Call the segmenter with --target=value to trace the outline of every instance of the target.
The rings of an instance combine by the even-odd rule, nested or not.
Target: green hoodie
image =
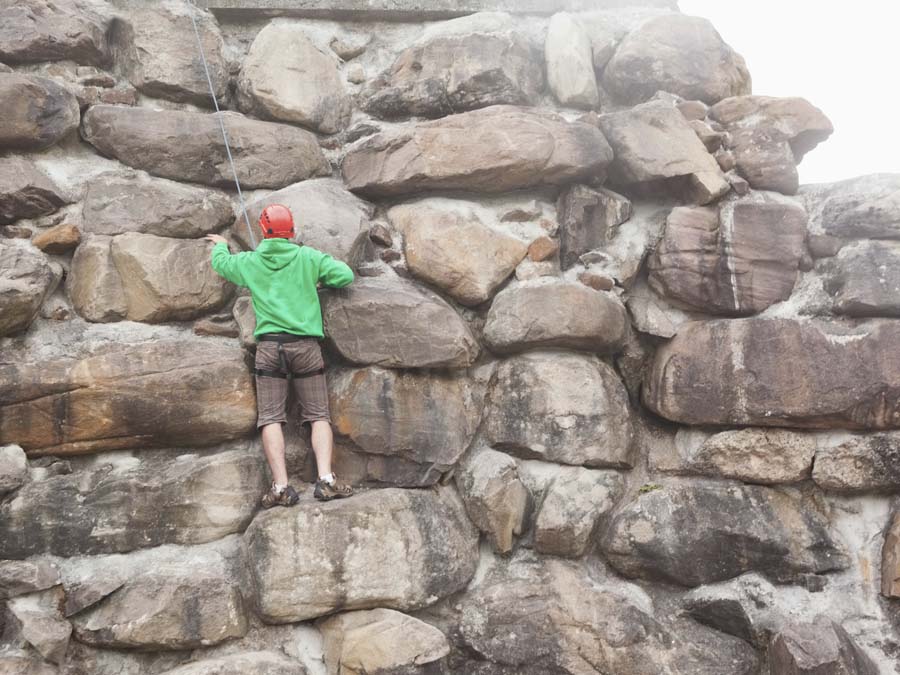
[[[298,246],[285,238],[263,239],[255,251],[230,254],[227,244],[219,243],[212,248],[211,265],[217,273],[232,283],[249,288],[257,322],[254,337],[265,333],[282,332],[305,336],[324,337],[317,285],[338,288],[345,287],[353,281],[354,275],[348,265],[308,246]]]

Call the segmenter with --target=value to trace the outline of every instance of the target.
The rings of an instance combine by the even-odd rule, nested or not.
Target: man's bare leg
[[[277,485],[284,486],[288,485],[288,480],[285,461],[285,443],[281,423],[272,423],[261,428],[263,447],[274,481]]]
[[[311,422],[311,442],[316,459],[317,470],[319,478],[329,476],[332,472],[333,442],[333,435],[331,426],[329,422],[324,420],[320,420]]]

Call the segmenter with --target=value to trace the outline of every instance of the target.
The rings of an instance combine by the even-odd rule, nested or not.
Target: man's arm
[[[319,264],[319,272],[318,283],[324,286],[334,288],[341,288],[350,284],[354,279],[354,274],[350,267],[342,261],[336,260],[331,255],[323,254]]]
[[[246,286],[243,274],[240,268],[241,254],[233,255],[230,254],[227,242],[221,235],[209,234],[205,238],[215,243],[211,253],[211,264],[213,269],[221,276],[227,280],[237,285]]]

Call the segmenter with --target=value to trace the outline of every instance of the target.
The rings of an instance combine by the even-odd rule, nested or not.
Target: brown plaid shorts
[[[302,424],[318,421],[330,421],[328,393],[325,375],[321,371],[325,366],[318,338],[304,338],[297,341],[282,344],[287,364],[293,374],[292,380],[278,377],[256,375],[256,389],[258,413],[257,428],[276,423],[285,424],[290,382],[300,407],[300,419]],[[255,363],[256,369],[270,371],[283,371],[278,352],[278,342],[262,341],[257,344]]]

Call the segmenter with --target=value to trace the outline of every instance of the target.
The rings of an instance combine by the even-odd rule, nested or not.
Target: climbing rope
[[[211,97],[222,134],[227,155],[232,170],[241,208],[247,228],[252,247],[256,249],[256,241],[247,211],[235,166],[222,114],[217,101],[207,61],[205,55],[196,19],[197,6],[195,0],[190,0],[191,8],[190,14],[198,49],[208,84]]]

